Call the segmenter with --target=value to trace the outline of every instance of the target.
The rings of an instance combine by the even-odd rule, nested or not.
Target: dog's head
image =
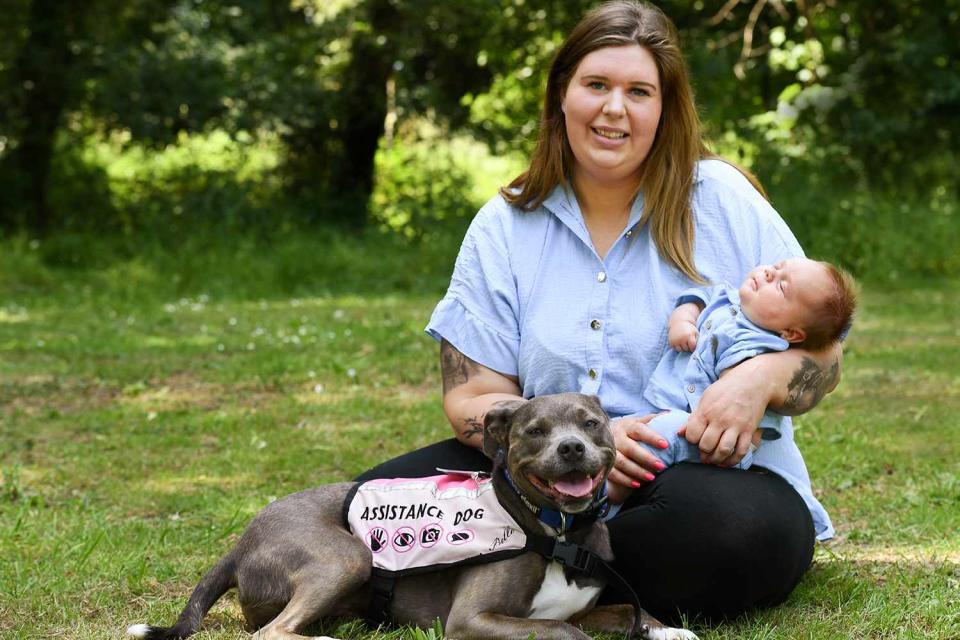
[[[568,513],[578,513],[590,507],[600,485],[605,480],[615,461],[616,451],[608,417],[596,397],[577,393],[566,393],[500,403],[486,413],[484,424],[484,452],[498,464],[507,468],[519,490],[532,502],[540,506],[561,510]]]

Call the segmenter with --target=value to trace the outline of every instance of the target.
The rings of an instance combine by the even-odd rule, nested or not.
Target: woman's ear
[[[807,337],[805,329],[800,328],[788,328],[780,331],[780,336],[789,343],[793,344],[803,342]]]
[[[505,454],[509,446],[509,435],[514,412],[527,401],[518,399],[519,400],[508,400],[497,403],[487,412],[484,418],[484,428],[483,451],[491,460],[497,461],[498,452]]]

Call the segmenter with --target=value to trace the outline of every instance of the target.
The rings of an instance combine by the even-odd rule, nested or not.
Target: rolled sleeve
[[[711,290],[703,287],[691,287],[681,292],[676,301],[676,306],[688,303],[697,303],[702,306],[708,306],[713,296]]]
[[[515,279],[512,274],[504,226],[508,213],[493,200],[479,212],[470,227],[461,247],[448,291],[436,307],[425,331],[436,340],[445,339],[469,359],[500,373],[512,376],[517,376],[520,339],[517,307],[518,299]]]
[[[518,372],[517,362],[519,347],[519,338],[503,335],[486,324],[475,315],[471,313],[459,299],[446,297],[437,305],[426,329],[427,333],[438,341],[445,339],[464,355],[474,361],[502,374],[516,376]]]

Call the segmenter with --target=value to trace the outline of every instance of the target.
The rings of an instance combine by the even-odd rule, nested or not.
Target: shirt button
[[[633,229],[631,227],[631,229],[627,231],[625,235],[628,237],[631,237],[633,233]]]
[[[690,394],[691,393],[695,392],[696,388],[694,385],[691,384],[687,386],[687,390]]]
[[[588,370],[588,374],[591,379],[596,379],[598,375],[597,369],[591,368]]]
[[[707,330],[711,329],[712,323],[712,321],[708,320],[704,325]]]
[[[732,307],[730,307],[730,313],[732,316],[736,316],[737,314],[737,312],[736,308]]]
[[[602,271],[598,273],[597,278],[598,282],[602,282],[601,283],[605,282],[607,278],[607,274],[603,271]]]
[[[590,327],[594,330],[599,330],[601,327],[601,323],[598,319],[593,319],[590,324]]]

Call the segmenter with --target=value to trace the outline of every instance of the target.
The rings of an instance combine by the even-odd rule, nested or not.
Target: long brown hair
[[[557,185],[565,181],[575,162],[566,131],[561,105],[564,94],[581,60],[590,53],[601,48],[640,45],[652,54],[659,72],[663,105],[655,141],[641,168],[639,191],[643,193],[644,207],[641,224],[647,224],[661,257],[695,281],[704,282],[693,262],[693,224],[691,202],[696,162],[702,158],[715,157],[706,147],[676,28],[666,15],[656,6],[633,0],[614,0],[589,11],[570,34],[558,51],[550,68],[537,143],[530,160],[529,168],[499,192],[512,205],[529,212],[540,206]],[[762,192],[755,178],[744,172],[754,185]]]

